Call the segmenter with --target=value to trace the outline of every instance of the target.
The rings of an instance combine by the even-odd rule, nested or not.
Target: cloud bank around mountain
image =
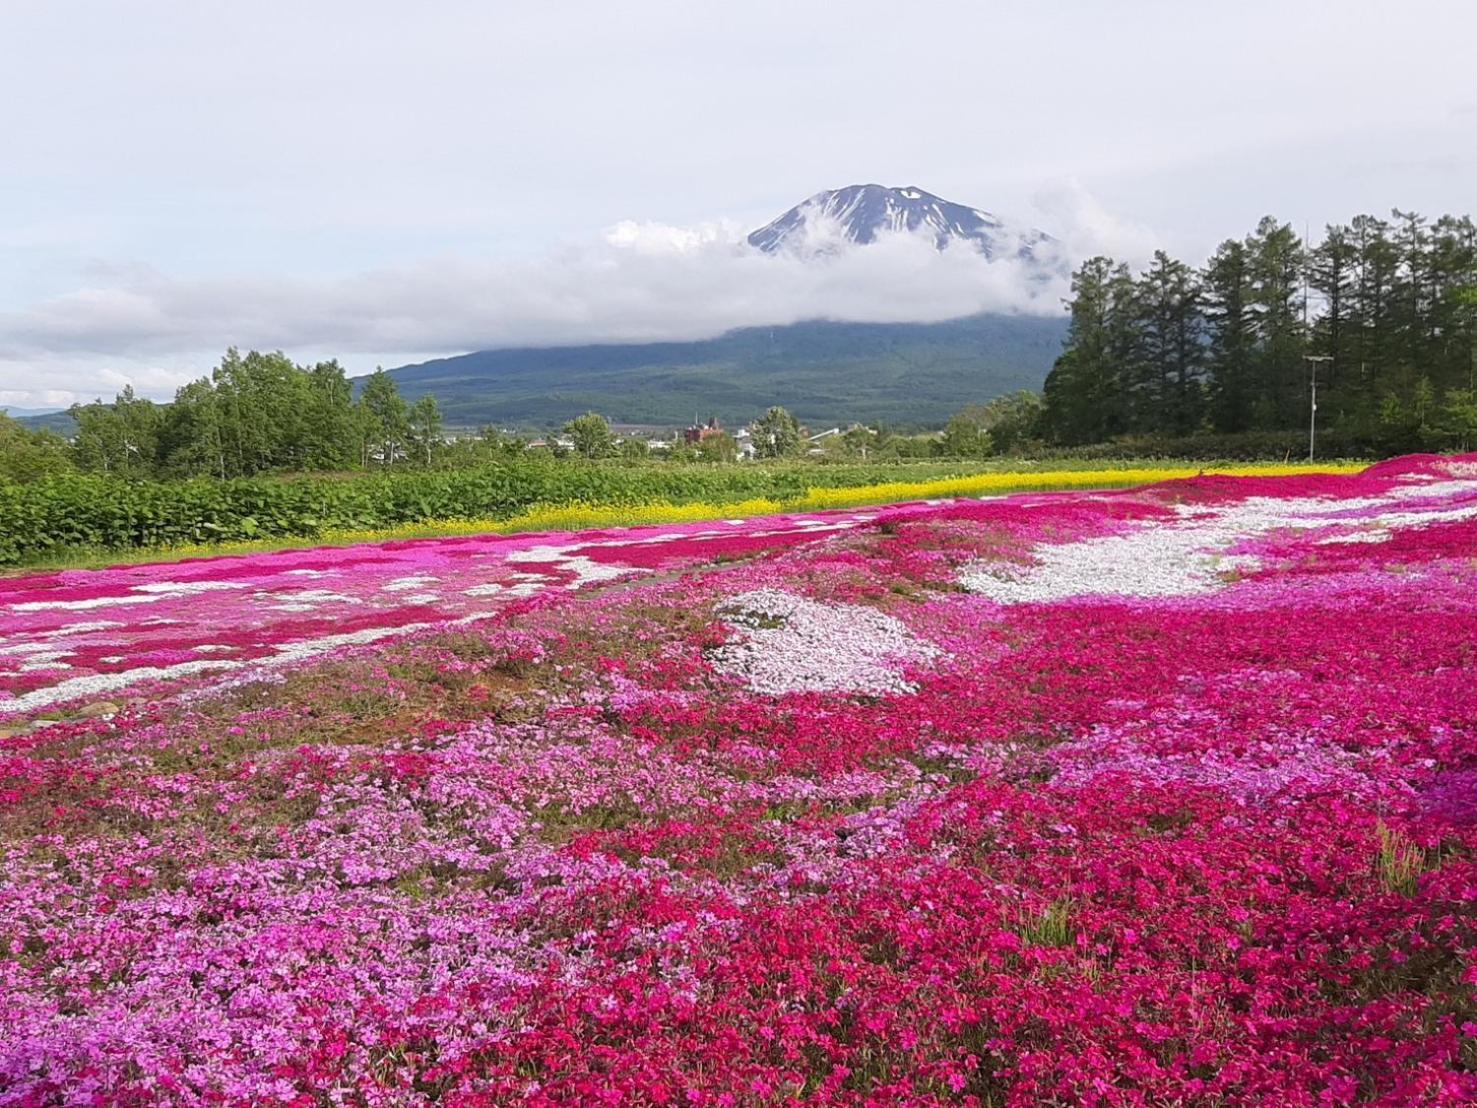
[[[930,322],[981,312],[1061,313],[1071,259],[1110,245],[1123,232],[1076,189],[1045,198],[1059,252],[1032,263],[1008,257],[992,262],[964,245],[938,251],[929,237],[892,233],[865,247],[768,255],[749,247],[738,224],[719,222],[690,227],[623,221],[594,241],[562,247],[537,260],[509,263],[450,256],[328,280],[296,277],[185,279],[137,266],[96,267],[78,289],[19,311],[0,313],[0,403],[41,405],[112,392],[127,381],[146,394],[164,396],[180,382],[207,371],[225,347],[283,349],[296,358],[340,356],[356,371],[371,358],[391,365],[429,355],[503,346],[701,339],[735,327],[825,319],[879,322]]]

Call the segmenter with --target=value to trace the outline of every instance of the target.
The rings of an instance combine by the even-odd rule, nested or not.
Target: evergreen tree
[[[1220,245],[1204,271],[1205,308],[1208,337],[1207,367],[1213,424],[1220,432],[1246,431],[1252,424],[1252,410],[1256,387],[1253,368],[1256,334],[1252,284],[1246,245],[1240,241],[1227,240]]]
[[[1368,398],[1389,378],[1395,360],[1393,314],[1396,278],[1399,261],[1397,246],[1390,239],[1388,223],[1373,217],[1360,215],[1351,222],[1354,242],[1357,248],[1357,266],[1353,290],[1351,322],[1355,332],[1354,354],[1358,362],[1359,390]]]
[[[1465,375],[1464,389],[1470,394],[1477,394],[1477,284],[1454,286],[1448,296],[1454,324],[1448,331],[1454,341],[1453,370],[1448,380],[1460,383]],[[1474,256],[1466,275],[1468,280],[1477,281],[1477,251],[1473,251]]]
[[[1304,316],[1304,255],[1301,242],[1289,224],[1282,224],[1271,216],[1264,217],[1246,243],[1256,327],[1256,346],[1253,358],[1253,378],[1257,390],[1252,403],[1257,427],[1279,429],[1297,427],[1307,417],[1306,379]]]
[[[1431,371],[1440,390],[1477,389],[1477,228],[1469,217],[1444,216],[1433,225],[1430,249],[1431,279],[1431,329],[1433,340]]]
[[[1128,429],[1129,389],[1140,376],[1142,347],[1135,285],[1127,267],[1101,255],[1084,262],[1073,278],[1070,324],[1063,354],[1058,358],[1044,385],[1044,425],[1055,440],[1069,444],[1104,441]]]
[[[1184,435],[1196,429],[1202,417],[1203,334],[1204,328],[1199,281],[1193,269],[1157,250],[1151,265],[1139,282],[1138,302],[1140,306],[1144,369],[1139,392],[1138,412],[1133,422],[1136,430]]]
[[[1407,386],[1413,388],[1415,378],[1422,376],[1431,364],[1434,351],[1432,328],[1433,282],[1430,233],[1426,220],[1416,213],[1395,210],[1391,213],[1398,222],[1396,245],[1399,260],[1393,289],[1392,336],[1398,374]]]
[[[1309,416],[1308,354],[1319,359],[1320,426],[1349,441],[1388,450],[1424,449],[1465,439],[1470,396],[1477,395],[1477,229],[1469,217],[1444,217],[1432,224],[1414,213],[1395,210],[1392,224],[1366,215],[1328,229],[1316,247],[1301,243],[1290,226],[1267,216],[1247,238],[1222,242],[1199,276],[1161,252],[1128,291],[1125,270],[1104,258],[1089,259],[1074,277],[1068,342],[1046,382],[1043,426],[1054,440],[1066,443],[1100,442],[1125,433],[1183,435],[1207,424],[1219,433],[1302,430]]]

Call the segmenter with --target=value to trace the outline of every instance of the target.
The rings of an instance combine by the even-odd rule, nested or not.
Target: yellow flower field
[[[334,530],[325,532],[324,541],[336,544],[464,534],[566,531],[683,523],[784,513],[819,511],[920,500],[1001,495],[1023,492],[1125,487],[1205,474],[1279,476],[1303,473],[1352,473],[1364,468],[1364,464],[1340,462],[1314,465],[1259,464],[1224,466],[1175,466],[1018,472],[992,472],[921,482],[888,482],[852,487],[813,486],[801,497],[783,500],[756,498],[724,503],[655,501],[633,505],[607,505],[583,503],[539,506],[506,518],[430,520],[389,529],[365,530]]]

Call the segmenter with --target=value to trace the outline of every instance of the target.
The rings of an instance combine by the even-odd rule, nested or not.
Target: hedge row
[[[1307,431],[1256,431],[1240,433],[1209,433],[1185,437],[1149,436],[1120,438],[1108,443],[1066,448],[1039,448],[1022,452],[1023,457],[1046,459],[1140,461],[1154,459],[1172,459],[1193,462],[1263,461],[1276,462],[1298,462],[1307,458],[1309,443]],[[1389,455],[1391,451],[1365,439],[1333,431],[1319,431],[1315,445],[1317,459],[1372,459]],[[1409,450],[1433,448],[1416,445]]]

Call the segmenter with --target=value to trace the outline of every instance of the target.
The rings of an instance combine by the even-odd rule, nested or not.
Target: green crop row
[[[0,483],[0,564],[30,563],[67,550],[124,551],[148,547],[280,538],[312,538],[330,530],[376,529],[434,519],[479,519],[509,517],[536,505],[725,502],[761,497],[784,501],[804,496],[810,486],[851,487],[883,481],[916,481],[971,472],[981,467],[955,463],[824,465],[793,463],[703,467],[644,464],[569,464],[513,462],[463,470],[339,476],[167,481],[132,480],[100,475],[62,475],[23,485]]]

